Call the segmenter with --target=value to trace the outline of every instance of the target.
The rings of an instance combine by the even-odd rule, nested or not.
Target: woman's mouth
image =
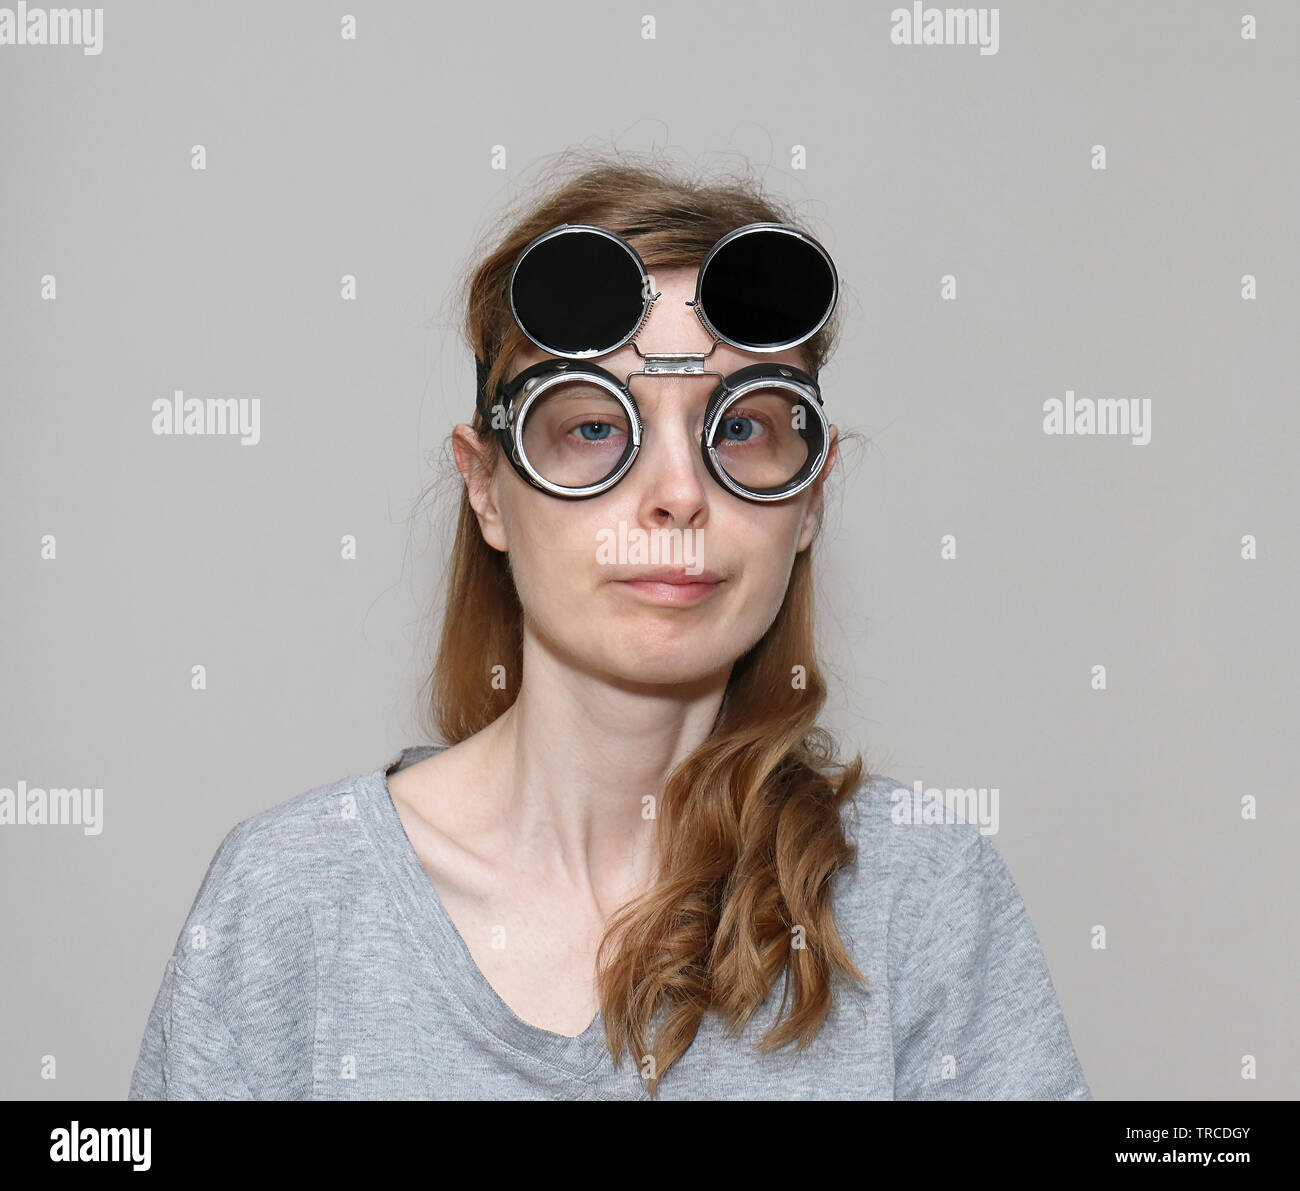
[[[689,606],[703,601],[719,589],[725,581],[713,572],[701,571],[695,575],[684,569],[661,568],[641,572],[613,581],[618,586],[654,603],[670,606]]]

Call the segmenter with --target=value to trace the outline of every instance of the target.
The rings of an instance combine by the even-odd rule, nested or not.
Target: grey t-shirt
[[[163,974],[132,1076],[128,1099],[161,1099],[647,1099],[642,1071],[627,1055],[616,1070],[600,1015],[576,1038],[525,1023],[500,999],[473,960],[409,842],[388,792],[386,774],[439,751],[421,745],[379,769],[309,791],[237,824],[217,849]],[[974,823],[894,823],[888,777],[862,784],[843,810],[846,834],[858,847],[858,862],[833,877],[834,916],[841,936],[869,986],[836,979],[830,1016],[810,1047],[760,1054],[755,1045],[777,1016],[783,979],[739,1038],[708,1013],[691,1045],[659,1083],[660,1099],[1091,1099],[1036,936],[1012,878],[991,841]]]

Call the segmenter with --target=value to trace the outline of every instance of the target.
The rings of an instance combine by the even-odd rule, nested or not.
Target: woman
[[[838,276],[827,252],[791,216],[748,185],[703,185],[658,166],[598,161],[533,200],[467,280],[466,329],[478,361],[478,411],[452,438],[463,492],[429,712],[446,745],[405,749],[391,764],[305,794],[237,825],[217,851],[165,973],[132,1080],[130,1098],[767,1098],[1090,1098],[1033,928],[998,852],[973,823],[895,824],[896,783],[839,763],[817,719],[826,691],[814,653],[811,554],[838,445],[816,379],[833,345]]]

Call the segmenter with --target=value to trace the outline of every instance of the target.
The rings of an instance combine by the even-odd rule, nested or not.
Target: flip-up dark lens
[[[813,243],[799,235],[773,229],[758,229],[738,234],[720,246],[706,262],[700,282],[700,304],[709,323],[724,339],[743,347],[772,350],[799,344],[811,336],[829,317],[837,296],[837,279],[828,257]]]
[[[641,264],[624,243],[595,229],[577,228],[556,232],[530,246],[521,256],[512,274],[511,300],[519,326],[537,344],[554,355],[581,358],[603,355],[623,345],[639,327],[647,301]]]

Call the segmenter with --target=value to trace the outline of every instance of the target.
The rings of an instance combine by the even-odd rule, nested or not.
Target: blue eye
[[[613,429],[610,424],[599,422],[587,422],[581,424],[579,428],[581,434],[585,441],[603,441]],[[600,433],[588,433],[593,430]]]
[[[757,428],[753,419],[744,417],[734,416],[728,418],[722,423],[721,430],[724,438],[734,441],[747,441]]]

